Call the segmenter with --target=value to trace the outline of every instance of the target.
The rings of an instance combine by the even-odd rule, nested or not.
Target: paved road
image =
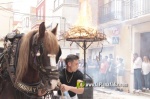
[[[124,92],[120,92],[111,90],[104,89],[100,88],[102,89],[98,88],[95,88],[94,91],[94,95],[93,99],[150,99],[150,96],[141,95],[137,94],[132,94]]]
[[[150,96],[147,96],[138,94],[134,94],[123,92],[116,91],[103,88],[94,88],[93,94],[93,96],[94,94],[93,99],[150,99]],[[48,98],[48,97],[45,99],[50,99],[52,98]]]

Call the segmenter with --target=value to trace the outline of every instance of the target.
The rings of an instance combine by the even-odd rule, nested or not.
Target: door
[[[144,55],[147,55],[150,59],[150,38],[149,40],[150,36],[150,32],[148,33],[141,33],[141,39],[140,52],[141,56],[140,54],[141,58],[143,58]]]

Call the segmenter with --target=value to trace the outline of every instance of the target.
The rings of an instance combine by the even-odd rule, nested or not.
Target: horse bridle
[[[27,95],[27,93],[33,94],[37,94],[38,89],[42,89],[44,91],[50,92],[51,90],[51,85],[50,81],[54,79],[54,80],[58,80],[59,78],[59,73],[57,68],[55,64],[55,66],[52,65],[54,64],[51,64],[52,59],[56,58],[56,55],[52,55],[48,54],[48,55],[50,62],[49,66],[45,67],[44,67],[42,59],[43,58],[45,49],[44,46],[42,39],[38,41],[36,33],[35,36],[34,34],[31,40],[30,49],[31,49],[30,53],[32,60],[33,58],[33,63],[32,67],[36,70],[40,72],[39,73],[41,80],[35,84],[32,84],[32,86],[27,85],[29,84],[24,84],[23,82],[19,82],[16,84],[17,88]],[[54,63],[56,64],[56,62]],[[59,49],[60,51],[60,48]]]
[[[31,49],[31,53],[33,60],[34,58],[34,64],[36,65],[33,65],[33,68],[39,71],[43,74],[52,79],[58,79],[58,75],[56,77],[55,74],[59,74],[58,73],[58,70],[56,66],[56,62],[57,61],[53,60],[55,58],[56,60],[56,55],[54,55],[48,54],[47,56],[49,57],[50,63],[48,67],[44,67],[42,60],[44,53],[45,48],[44,47],[43,41],[41,39],[37,44],[37,39],[34,39],[33,37],[33,42],[32,46],[33,46]],[[53,77],[52,77],[49,75],[53,75]],[[52,64],[52,60],[54,61]],[[54,64],[55,66],[53,66]]]
[[[37,70],[38,71],[39,71],[42,81],[42,85],[44,85],[40,88],[44,89],[49,90],[49,89],[51,86],[50,80],[54,80],[53,79],[57,80],[59,79],[59,75],[58,70],[56,66],[56,60],[55,62],[56,56],[57,55],[53,55],[49,54],[48,55],[50,62],[49,66],[45,67],[44,67],[42,59],[44,56],[44,49],[45,51],[44,45],[42,39],[38,41],[38,38],[37,40],[35,35],[33,38],[31,51],[31,55],[34,60],[34,62],[32,66],[33,66],[33,68]]]
[[[9,63],[9,58],[14,63],[16,62],[17,63],[18,53],[16,52],[18,52],[21,41],[20,38],[24,35],[18,36],[13,38],[12,45],[11,44],[5,47],[5,49],[2,56],[3,56],[2,61],[5,61],[7,69],[6,72],[9,72],[6,74],[10,76],[10,78],[11,82],[14,87],[25,94],[30,97],[34,97],[33,95],[37,94],[38,89],[43,89],[47,91],[49,91],[49,89],[47,88],[51,87],[50,79],[54,79],[58,80],[59,75],[58,74],[58,70],[56,66],[50,64],[50,66],[48,67],[44,67],[43,64],[42,60],[43,54],[45,49],[43,45],[43,41],[41,39],[37,44],[36,34],[36,32],[31,38],[30,50],[29,56],[30,54],[35,61],[33,66],[34,70],[35,69],[40,72],[41,77],[41,81],[38,82],[31,85],[23,83],[24,82],[17,82],[15,83],[16,76],[15,74],[17,65],[10,62]],[[59,56],[53,55],[49,55],[50,60],[53,56],[53,60],[56,56],[58,61],[58,58],[61,54],[61,50],[59,46]],[[13,58],[9,57],[11,56],[10,54],[16,55],[15,56],[13,56],[17,58]],[[11,51],[12,50],[13,50],[12,53],[10,53]],[[7,40],[6,43],[8,43]],[[35,98],[37,97],[36,95]]]

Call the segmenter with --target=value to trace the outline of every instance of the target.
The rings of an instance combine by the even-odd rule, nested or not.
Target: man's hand
[[[60,89],[61,90],[64,92],[67,91],[69,91],[71,87],[67,85],[63,84],[61,84]]]
[[[38,96],[40,96],[40,97],[45,95],[47,92],[47,90],[38,89]]]

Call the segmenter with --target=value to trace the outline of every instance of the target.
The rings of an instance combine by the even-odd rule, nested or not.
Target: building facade
[[[109,41],[110,41],[113,46],[113,49],[115,57],[119,56],[120,57],[124,59],[126,73],[125,74],[125,82],[129,84],[128,88],[125,88],[126,91],[128,91],[132,92],[134,88],[133,89],[134,83],[133,79],[134,77],[132,72],[132,65],[133,53],[138,53],[141,58],[145,55],[150,56],[150,51],[149,53],[150,48],[148,45],[150,41],[149,42],[150,32],[149,26],[150,24],[149,20],[150,18],[150,12],[149,8],[150,2],[149,0],[99,0],[100,5],[99,10],[99,27],[102,28],[102,29],[107,36]]]
[[[6,34],[12,32],[13,28],[13,13],[11,12],[12,10],[12,2],[11,4],[12,0],[1,0],[0,3],[0,17],[1,21],[0,26],[0,33],[1,31],[0,36],[0,47],[3,47],[3,39],[5,35],[6,37]]]
[[[79,9],[79,1],[77,0],[53,0],[53,5],[52,7],[54,8],[51,8],[53,13],[52,14],[53,18],[49,24],[52,24],[52,28],[57,23],[59,24],[58,31],[58,39],[62,39],[63,35],[71,26],[75,25],[75,24],[77,20]],[[77,43],[68,42],[70,41],[60,40],[59,43],[62,49],[62,53],[63,52],[61,57],[64,58],[69,54],[75,54],[79,55],[79,47],[75,44]]]

